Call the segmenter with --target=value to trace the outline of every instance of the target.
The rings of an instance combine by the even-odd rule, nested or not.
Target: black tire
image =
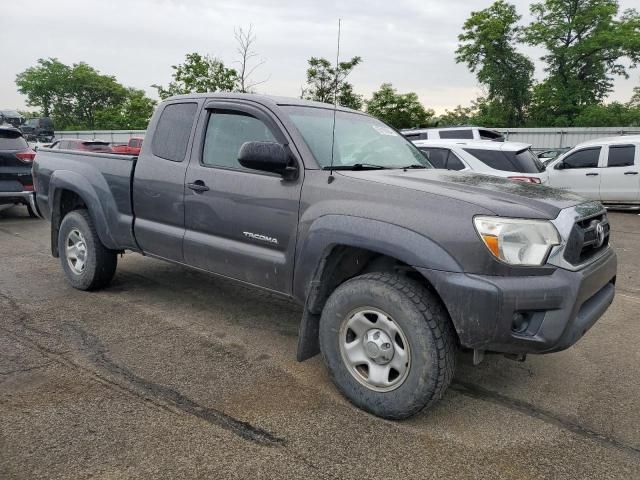
[[[454,330],[449,316],[438,297],[417,282],[401,275],[385,273],[369,273],[349,280],[338,287],[330,296],[322,312],[319,335],[322,356],[333,381],[341,393],[357,406],[375,415],[389,419],[404,419],[431,405],[440,399],[452,380],[455,368],[457,344]],[[351,368],[344,362],[341,350],[341,326],[351,312],[361,307],[370,307],[386,312],[405,334],[409,344],[410,365],[402,383],[390,391],[375,391],[366,386],[353,375]]]
[[[106,287],[111,281],[115,273],[117,265],[117,252],[106,248],[101,242],[89,214],[86,210],[75,210],[68,213],[63,219],[60,226],[58,240],[58,249],[61,262],[67,281],[75,288],[81,290],[94,290]],[[68,241],[68,235],[75,230],[79,231],[85,239],[86,259],[83,271],[78,274],[69,263],[66,245]]]

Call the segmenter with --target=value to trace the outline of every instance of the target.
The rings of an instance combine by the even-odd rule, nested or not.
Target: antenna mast
[[[339,17],[338,22],[337,50],[336,57],[335,76],[334,93],[334,109],[333,114],[332,137],[331,159],[330,172],[328,179],[328,183],[330,183],[334,180],[332,166],[333,168],[334,160],[335,136],[336,115],[338,99],[337,94],[338,94],[339,72],[339,61],[340,47],[341,25],[341,20]]]

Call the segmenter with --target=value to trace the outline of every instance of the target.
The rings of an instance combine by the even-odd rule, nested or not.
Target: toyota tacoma
[[[336,386],[352,403],[376,415],[393,419],[406,418],[439,400],[451,382],[459,349],[472,351],[476,364],[490,351],[517,357],[555,352],[573,345],[607,309],[614,297],[617,263],[609,241],[607,214],[601,204],[560,190],[488,176],[434,169],[409,141],[389,126],[361,112],[297,99],[231,93],[176,96],[164,101],[153,115],[139,156],[45,149],[38,150],[33,170],[38,211],[51,222],[51,251],[61,262],[67,281],[76,289],[91,290],[108,286],[116,270],[118,254],[126,250],[187,266],[281,294],[303,305],[297,356],[301,361],[320,353]]]

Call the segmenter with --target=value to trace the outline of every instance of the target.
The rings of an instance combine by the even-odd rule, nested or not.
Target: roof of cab
[[[412,140],[413,144],[419,147],[449,147],[456,146],[469,148],[490,150],[511,151],[519,151],[527,149],[531,147],[531,144],[525,143],[508,141],[502,142],[498,142],[490,140],[476,140],[454,139],[434,139],[430,140]]]
[[[214,99],[233,99],[251,101],[267,106],[304,106],[318,108],[329,109],[333,110],[334,105],[332,104],[290,97],[276,96],[259,94],[228,92],[219,92],[215,93],[198,93],[178,95],[167,98],[164,102],[185,99],[197,99],[201,98]],[[337,105],[337,111],[351,112],[366,115],[364,112],[359,111]]]

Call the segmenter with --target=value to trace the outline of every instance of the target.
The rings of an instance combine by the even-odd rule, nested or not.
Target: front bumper
[[[563,350],[576,343],[605,312],[614,299],[617,261],[615,252],[609,247],[597,260],[580,270],[574,271],[558,268],[551,275],[514,277],[510,276],[487,276],[446,272],[417,268],[434,286],[444,301],[457,331],[462,346],[482,350],[516,354],[533,353],[548,353]]]
[[[40,217],[41,217],[35,198],[35,192],[31,191],[23,191],[21,192],[0,192],[0,204],[6,204],[21,203],[25,205],[29,205],[34,212]]]

